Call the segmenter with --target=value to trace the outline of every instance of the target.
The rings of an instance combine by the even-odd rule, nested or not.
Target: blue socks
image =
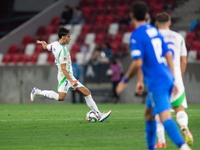
[[[178,127],[174,121],[174,119],[173,121],[170,117],[170,119],[165,120],[163,123],[165,129],[169,137],[179,148],[185,143],[183,138],[180,132]]]
[[[154,120],[149,120],[147,121],[146,122],[146,138],[147,146],[148,150],[154,150],[155,148],[154,147],[156,143],[156,121]]]

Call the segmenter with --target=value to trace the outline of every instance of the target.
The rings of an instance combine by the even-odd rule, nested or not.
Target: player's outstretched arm
[[[142,60],[140,59],[136,59],[138,60],[133,61],[129,67],[128,71],[126,73],[119,84],[118,85],[116,89],[117,94],[120,94],[126,87],[129,80],[130,79],[134,77],[134,76],[141,67],[142,63]]]
[[[36,40],[36,44],[42,44],[43,49],[47,50],[47,43],[44,41]]]

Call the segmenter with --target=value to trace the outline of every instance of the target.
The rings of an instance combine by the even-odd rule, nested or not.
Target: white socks
[[[181,128],[185,128],[188,129],[188,116],[186,112],[184,111],[179,111],[176,115],[176,120],[179,125]],[[160,121],[159,117],[160,116],[156,115],[157,127],[157,131],[156,131],[159,144],[160,143],[164,143],[166,142],[165,139],[165,133],[164,128],[161,122]]]
[[[165,137],[165,133],[163,124],[159,122],[158,124],[157,122],[157,132],[158,142],[161,143],[166,143]]]
[[[157,128],[156,132],[159,144],[160,143],[166,143],[165,136],[165,132],[163,124],[160,122],[160,119],[158,115],[156,115]]]
[[[85,97],[85,100],[88,107],[92,110],[94,110],[100,113],[100,112],[96,104],[91,95],[89,95]]]
[[[184,111],[179,111],[176,115],[176,119],[177,123],[181,126],[179,127],[188,128],[188,116],[186,112]]]
[[[59,94],[53,91],[49,90],[39,90],[38,88],[37,95],[43,95],[43,96],[56,100],[57,102],[59,98]]]

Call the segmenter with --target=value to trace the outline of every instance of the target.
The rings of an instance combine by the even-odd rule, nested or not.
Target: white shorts
[[[58,92],[67,93],[70,87],[71,88],[74,90],[77,88],[83,87],[85,86],[78,81],[77,83],[78,85],[77,86],[73,86],[66,78],[67,77],[62,77],[62,79],[59,75],[58,78]],[[78,80],[73,76],[70,77],[74,80]]]
[[[172,107],[183,106],[185,108],[187,108],[188,107],[186,98],[185,89],[183,85],[183,83],[176,83],[176,84],[178,88],[178,92],[175,96],[171,95],[170,102],[171,100]]]

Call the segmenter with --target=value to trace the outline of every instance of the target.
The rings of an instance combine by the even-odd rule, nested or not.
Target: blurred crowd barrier
[[[57,70],[56,66],[50,65],[46,65],[42,66],[0,66],[0,103],[28,103],[29,98],[31,90],[35,86],[39,88],[57,91]],[[187,98],[189,103],[200,103],[200,63],[189,63],[187,67],[186,73],[184,77],[184,82],[186,90]],[[90,83],[95,84],[100,87],[101,83],[110,83],[108,76],[106,76],[106,69],[109,67],[105,65],[98,65],[94,66],[85,66],[83,76],[84,74],[84,83],[90,90]],[[135,97],[134,92],[134,88],[136,81],[136,77],[135,79],[130,81],[126,90],[122,93],[120,102],[124,102],[126,103],[131,102],[135,103],[142,102],[142,100]],[[36,102],[46,101],[44,97],[37,97]],[[69,99],[70,94],[68,94],[67,99]],[[71,102],[71,100],[67,100],[65,101]],[[94,98],[95,100],[95,95]],[[47,101],[50,102],[52,101]]]

